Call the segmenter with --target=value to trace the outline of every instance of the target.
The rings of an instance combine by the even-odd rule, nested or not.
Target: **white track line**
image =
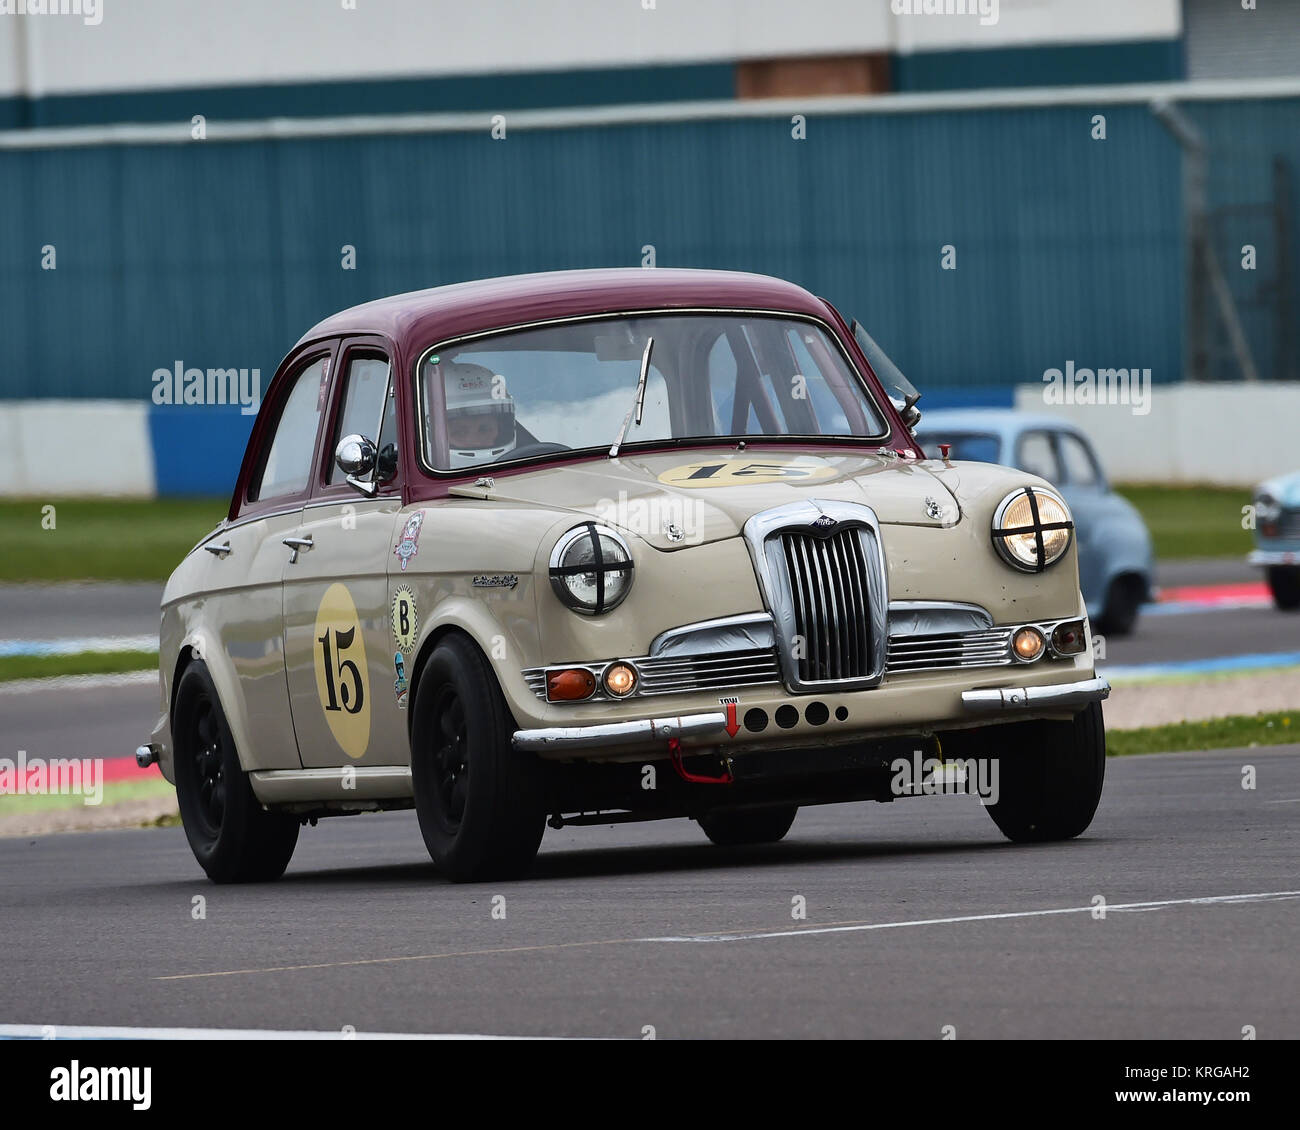
[[[57,1040],[393,1040],[531,1040],[565,1039],[561,1037],[498,1036],[494,1035],[445,1033],[431,1034],[413,1033],[193,1028],[106,1027],[49,1025],[0,1025],[0,1039]]]
[[[694,935],[597,939],[369,958],[357,958],[307,964],[154,975],[154,980],[165,981],[199,980],[247,975],[311,971],[451,959],[458,959],[652,943],[701,943],[738,941],[976,922],[1095,912],[1098,908],[1090,904],[1086,906],[881,923],[838,923],[826,926],[777,931],[740,931]],[[1299,890],[1107,905],[1106,911],[1134,911],[1158,909],[1169,906],[1247,903],[1300,897]]]
[[[818,927],[814,926],[778,931],[709,934],[647,938],[641,941],[711,943],[882,930],[889,929],[1016,919],[1097,912],[1101,907],[1086,906],[879,923],[857,923]],[[1123,904],[1107,904],[1104,909],[1107,914],[1114,912],[1155,910],[1171,906],[1229,904],[1300,898],[1300,890],[1166,900]]]

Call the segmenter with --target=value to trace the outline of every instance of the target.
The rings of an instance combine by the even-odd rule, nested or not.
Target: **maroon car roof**
[[[633,267],[546,272],[459,283],[377,299],[337,313],[317,324],[301,338],[299,344],[320,338],[356,334],[382,334],[401,344],[430,343],[438,339],[536,320],[639,308],[700,307],[767,309],[826,316],[825,305],[804,289],[792,283],[768,276],[730,271]]]

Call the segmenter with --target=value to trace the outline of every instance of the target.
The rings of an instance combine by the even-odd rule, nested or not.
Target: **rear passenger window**
[[[255,488],[250,493],[250,502],[298,494],[306,490],[311,476],[312,460],[328,376],[328,355],[314,361],[298,374],[284,403]]]

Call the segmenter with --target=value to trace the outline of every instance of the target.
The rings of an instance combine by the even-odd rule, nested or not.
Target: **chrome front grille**
[[[773,623],[782,678],[792,692],[865,689],[877,685],[884,676],[887,653],[888,593],[879,524],[871,508],[853,503],[808,499],[756,514],[745,523],[744,534]]]
[[[781,675],[776,651],[768,647],[721,654],[704,654],[674,658],[650,657],[632,659],[640,674],[639,695],[659,695],[706,690],[728,693],[734,688],[780,683]],[[1014,628],[997,629],[890,638],[887,672],[888,676],[966,667],[986,667],[1012,664],[1010,641]],[[522,672],[527,686],[540,699],[545,700],[546,668],[532,668]],[[599,678],[605,664],[555,664],[549,670],[584,667]]]
[[[705,690],[728,691],[732,688],[780,682],[780,674],[775,651],[769,647],[725,653],[675,657],[644,657],[631,660],[639,672],[638,695],[660,695]],[[599,679],[605,664],[558,664],[548,668],[531,668],[523,672],[526,684],[537,697],[544,700],[546,696],[546,671],[575,667],[588,669]]]
[[[810,683],[865,679],[872,673],[867,564],[858,527],[853,527],[826,536],[785,530],[779,536],[791,589],[796,640],[792,656],[801,682]]]
[[[889,674],[963,667],[997,666],[1011,663],[1010,643],[1013,629],[1006,628],[925,636],[890,637],[887,670]]]
[[[1300,509],[1292,508],[1282,510],[1278,520],[1278,537],[1286,539],[1300,538]]]
[[[709,689],[726,691],[733,687],[755,685],[779,681],[779,672],[774,652],[770,649],[757,649],[724,655],[706,655],[676,658],[654,658],[638,661],[637,666],[641,676],[641,693],[650,695]]]

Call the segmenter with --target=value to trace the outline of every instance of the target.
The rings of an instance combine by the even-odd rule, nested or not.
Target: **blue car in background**
[[[1264,567],[1276,607],[1285,610],[1300,609],[1300,470],[1262,483],[1255,489],[1254,502],[1256,523],[1255,534],[1256,547],[1248,559],[1251,564]]]
[[[930,457],[939,458],[941,443],[951,444],[949,458],[1009,465],[1044,478],[1056,486],[1070,507],[1076,527],[1081,588],[1094,629],[1104,634],[1125,635],[1133,630],[1142,604],[1154,599],[1154,558],[1150,535],[1137,509],[1110,488],[1090,443],[1082,432],[1056,418],[995,409],[928,411],[915,429],[916,438]]]

